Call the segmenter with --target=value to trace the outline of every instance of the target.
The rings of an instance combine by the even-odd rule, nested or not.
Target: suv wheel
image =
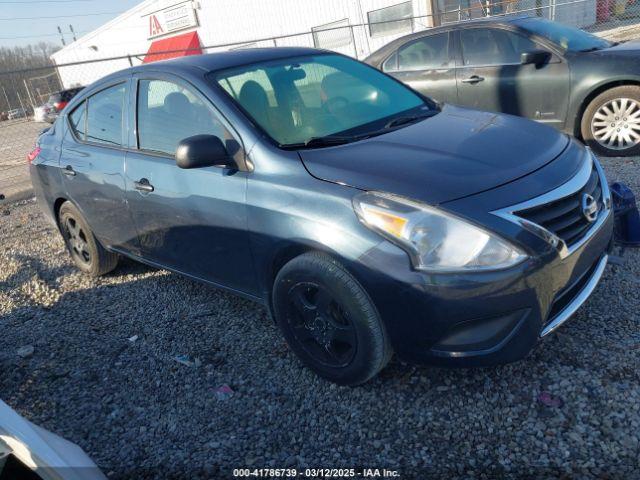
[[[93,276],[101,276],[111,271],[117,266],[118,260],[118,255],[108,251],[102,247],[91,231],[88,225],[76,207],[71,202],[67,201],[60,208],[58,216],[58,224],[68,250],[75,264],[80,270]]]
[[[365,382],[373,377],[388,363],[392,353],[382,322],[374,305],[360,284],[348,273],[344,267],[327,255],[320,253],[306,253],[288,262],[277,275],[273,289],[273,303],[275,318],[289,346],[308,367],[320,376],[341,385],[356,385]]]
[[[597,153],[609,156],[620,156],[635,155],[640,153],[640,86],[622,86],[610,89],[597,96],[588,106],[584,113],[581,124],[581,131],[584,141]]]

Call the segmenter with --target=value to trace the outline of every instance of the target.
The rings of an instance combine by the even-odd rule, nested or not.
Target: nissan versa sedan
[[[57,226],[78,269],[97,276],[115,269],[120,255],[167,269],[256,300],[267,307],[293,351],[316,373],[339,384],[359,384],[375,376],[395,353],[407,361],[450,366],[494,365],[523,358],[540,340],[563,324],[593,292],[607,264],[613,225],[610,194],[602,168],[589,150],[550,127],[517,117],[436,104],[376,69],[339,54],[302,47],[235,51],[148,64],[115,73],[91,85],[74,98],[29,156],[31,174],[39,204]]]
[[[392,75],[422,93],[440,101],[485,110],[524,116],[553,126],[582,140],[597,152],[606,155],[636,155],[640,153],[640,42],[614,43],[575,28],[541,18],[516,16],[512,17],[499,17],[450,25],[413,34],[397,39],[371,55],[366,62]]]

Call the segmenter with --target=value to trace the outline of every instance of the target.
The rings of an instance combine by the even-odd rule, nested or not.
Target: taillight
[[[29,153],[28,152],[27,159],[29,164],[31,164],[37,157],[41,151],[41,149],[40,147],[36,145],[34,149]]]
[[[62,111],[66,105],[68,103],[66,102],[55,102],[53,105],[58,112]]]

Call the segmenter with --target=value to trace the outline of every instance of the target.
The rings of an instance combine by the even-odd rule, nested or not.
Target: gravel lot
[[[640,252],[627,250],[624,265],[608,268],[601,285],[573,320],[545,341],[524,361],[495,369],[448,370],[406,365],[394,360],[378,378],[359,388],[340,388],[316,378],[295,359],[260,306],[173,274],[124,261],[114,273],[95,281],[80,274],[72,266],[59,235],[45,222],[33,200],[0,207],[0,397],[30,420],[80,445],[109,477],[166,478],[229,477],[234,467],[382,467],[398,469],[403,478],[467,478],[475,476],[548,478],[639,478],[640,452]],[[605,160],[610,181],[622,180],[640,193],[640,160]],[[225,401],[216,398],[216,387],[228,383],[236,394]],[[198,359],[198,366],[184,366],[173,359],[183,353]],[[35,348],[33,355],[23,359],[16,351],[27,344]],[[553,407],[539,401],[541,392],[550,392]]]
[[[35,122],[24,118],[0,122],[0,193],[5,195],[6,199],[18,199],[27,198],[32,190],[26,156],[33,148],[35,139],[42,130],[51,125],[41,122]]]

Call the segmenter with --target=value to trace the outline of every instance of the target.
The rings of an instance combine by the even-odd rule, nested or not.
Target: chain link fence
[[[405,15],[394,20],[378,21],[383,17],[374,10],[367,15],[367,23],[350,24],[348,19],[340,19],[309,31],[275,37],[248,39],[244,42],[205,46],[191,50],[168,50],[157,52],[125,52],[119,56],[95,60],[79,57],[73,61],[55,65],[51,60],[40,66],[24,69],[0,70],[0,193],[8,198],[29,190],[30,186],[25,158],[38,135],[48,125],[41,109],[52,94],[64,89],[87,85],[109,73],[143,63],[175,56],[259,47],[305,46],[332,50],[361,59],[398,37],[437,26],[491,16],[498,16],[520,13],[547,18],[581,28],[612,40],[618,41],[640,38],[640,0],[568,0],[560,2],[553,0],[438,0],[439,13],[431,16],[417,16]]]

